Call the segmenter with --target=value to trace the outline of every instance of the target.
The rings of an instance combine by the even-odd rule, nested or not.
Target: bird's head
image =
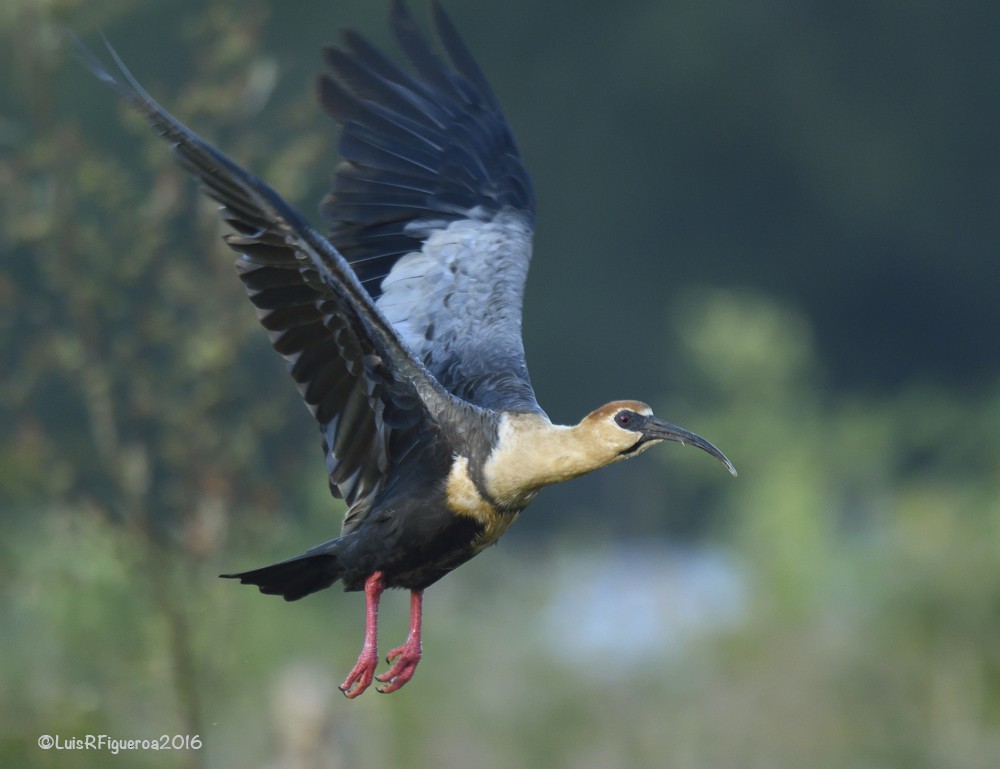
[[[482,470],[491,498],[512,507],[523,506],[543,487],[568,480],[636,455],[653,445],[668,440],[698,447],[716,458],[735,476],[736,470],[720,450],[699,436],[655,417],[648,405],[635,401],[615,401],[593,411],[574,426],[553,425],[546,417],[534,413],[505,415],[501,423],[499,439]]]
[[[637,455],[648,448],[664,441],[672,441],[700,448],[719,460],[734,477],[737,470],[719,449],[698,435],[655,417],[651,408],[646,403],[625,400],[608,403],[587,415],[580,424],[594,445],[602,448],[607,464]]]

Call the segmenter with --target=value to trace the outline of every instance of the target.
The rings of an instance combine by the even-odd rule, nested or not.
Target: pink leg
[[[363,647],[356,664],[339,688],[349,698],[353,699],[362,693],[371,685],[378,662],[377,629],[379,602],[385,585],[381,571],[376,571],[365,581],[366,609],[366,627]]]
[[[408,637],[403,645],[390,651],[387,657],[387,662],[394,663],[387,672],[377,677],[380,682],[387,683],[376,690],[382,693],[390,693],[396,691],[409,681],[414,675],[416,667],[422,656],[421,629],[422,617],[422,599],[423,591],[411,591],[410,623]]]

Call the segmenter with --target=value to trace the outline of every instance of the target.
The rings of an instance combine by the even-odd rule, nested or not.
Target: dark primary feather
[[[291,373],[322,430],[332,491],[352,505],[345,531],[358,523],[385,482],[391,453],[405,451],[416,440],[418,427],[462,411],[462,406],[446,393],[399,340],[359,284],[339,253],[263,182],[256,179],[169,115],[143,90],[108,46],[122,76],[112,75],[90,51],[78,43],[80,60],[97,76],[129,101],[169,143],[180,163],[200,179],[209,194],[223,204],[222,215],[235,231],[226,242],[241,254],[237,262],[238,271],[276,350],[287,359]]]

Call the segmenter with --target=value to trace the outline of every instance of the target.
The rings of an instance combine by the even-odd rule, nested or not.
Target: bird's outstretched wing
[[[455,416],[468,407],[444,390],[386,321],[339,252],[275,192],[173,118],[144,91],[108,45],[118,71],[114,75],[79,41],[79,59],[98,77],[126,99],[172,147],[178,162],[201,181],[207,193],[222,204],[222,215],[236,231],[226,240],[239,254],[237,269],[276,350],[285,358],[305,400],[320,425],[326,451],[331,491],[351,505],[345,532],[362,520],[376,494],[385,485],[391,461],[409,451],[426,429],[449,415]]]
[[[451,66],[432,50],[401,1],[392,2],[391,29],[411,66],[412,74],[396,65],[355,32],[345,31],[342,47],[327,47],[324,54],[333,74],[319,78],[320,104],[343,126],[339,148],[344,159],[335,172],[332,191],[321,207],[331,223],[329,238],[346,258],[387,320],[445,388],[466,401],[493,410],[539,411],[528,377],[521,335],[522,296],[530,258],[534,211],[534,191],[509,127],[486,80],[437,2],[432,2],[433,23]]]

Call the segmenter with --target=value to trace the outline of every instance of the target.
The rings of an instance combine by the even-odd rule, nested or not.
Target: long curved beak
[[[649,418],[643,427],[643,440],[661,440],[678,442],[685,445],[690,445],[701,449],[715,458],[725,466],[732,476],[737,476],[737,471],[731,462],[717,447],[698,435],[670,423],[654,418]]]

